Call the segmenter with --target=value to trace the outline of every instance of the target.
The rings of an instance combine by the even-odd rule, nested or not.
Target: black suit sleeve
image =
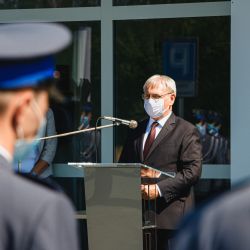
[[[202,153],[200,139],[197,129],[193,127],[185,132],[180,148],[180,159],[178,163],[178,170],[175,178],[166,178],[157,183],[161,191],[164,198],[168,202],[177,197],[183,197],[189,193],[191,186],[195,184],[198,180],[201,174]]]

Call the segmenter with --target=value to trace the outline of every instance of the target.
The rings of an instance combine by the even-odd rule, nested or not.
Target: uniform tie
[[[153,142],[155,138],[156,132],[156,127],[158,126],[158,122],[153,122],[151,126],[151,129],[147,138],[144,146],[143,155],[144,159],[145,159],[148,153]]]

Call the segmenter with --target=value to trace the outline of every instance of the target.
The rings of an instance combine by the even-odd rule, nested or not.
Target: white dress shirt
[[[9,151],[4,148],[4,147],[0,145],[0,155],[4,157],[9,163],[12,163],[13,158],[9,152]]]
[[[166,116],[159,120],[157,120],[158,124],[156,127],[156,133],[155,138],[156,138],[165,124],[171,115],[172,113],[172,111],[170,111],[170,113]],[[155,120],[151,118],[150,118],[148,123],[147,126],[143,141],[143,148],[144,150],[144,146],[147,138],[150,132],[152,123],[156,121]]]

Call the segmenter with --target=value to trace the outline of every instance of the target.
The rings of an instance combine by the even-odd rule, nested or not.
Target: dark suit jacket
[[[156,218],[158,228],[171,229],[175,229],[184,213],[192,206],[193,200],[191,188],[197,181],[201,174],[201,165],[202,157],[200,139],[198,131],[195,126],[181,118],[177,117],[172,113],[172,114],[160,132],[151,147],[146,159],[143,159],[143,151],[142,146],[144,134],[147,126],[148,120],[145,120],[139,123],[138,127],[130,132],[119,161],[125,163],[142,163],[160,170],[175,172],[176,176],[174,179],[161,177],[157,182],[163,197],[157,198],[157,214]]]
[[[0,155],[0,250],[77,250],[78,247],[76,221],[74,220],[75,214],[69,201],[62,193],[50,190],[14,174],[12,171],[12,166]]]

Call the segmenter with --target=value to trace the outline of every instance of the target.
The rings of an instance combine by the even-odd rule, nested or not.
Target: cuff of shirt
[[[156,183],[156,187],[160,197],[162,197],[162,194],[158,185]]]

